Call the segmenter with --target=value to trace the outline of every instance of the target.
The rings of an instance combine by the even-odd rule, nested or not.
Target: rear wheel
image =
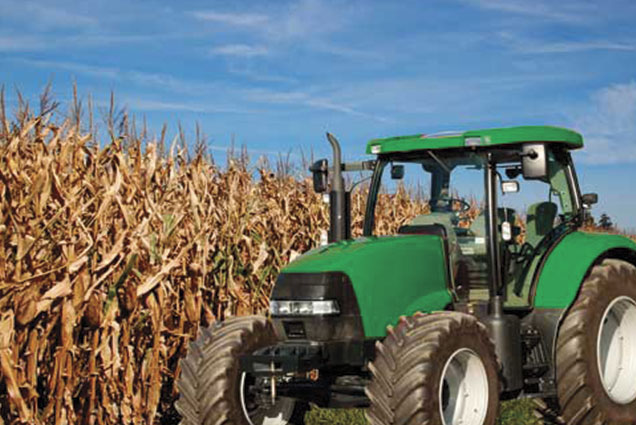
[[[624,261],[608,259],[593,268],[582,286],[581,291],[560,328],[557,347],[557,387],[563,418],[571,425],[582,425],[602,423],[615,424],[636,424],[636,267]]]
[[[266,318],[255,316],[230,319],[203,330],[199,338],[191,344],[190,351],[181,362],[182,373],[178,381],[180,397],[176,404],[177,411],[182,415],[182,425],[301,425],[308,405],[289,398],[277,398],[273,405],[267,394],[263,394],[262,389],[267,387],[266,378],[257,378],[249,374],[241,373],[239,369],[239,358],[256,350],[276,343],[273,330]]]
[[[394,424],[415,425],[427,424],[434,425],[492,425],[496,421],[499,399],[498,366],[493,345],[490,340],[486,328],[473,317],[462,313],[445,312],[440,313],[403,318],[395,329],[389,328],[385,342],[376,344],[376,358],[370,366],[373,379],[366,391],[371,403],[367,416],[372,425],[390,425]]]

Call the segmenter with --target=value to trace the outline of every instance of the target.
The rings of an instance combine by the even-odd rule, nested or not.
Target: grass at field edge
[[[320,409],[314,409],[306,415],[306,421],[307,425],[367,425],[364,415],[364,411],[358,409],[342,410]],[[500,416],[497,422],[498,425],[541,425],[544,423],[534,416],[533,404],[531,400],[526,399],[522,400],[515,400],[503,402],[501,406]]]

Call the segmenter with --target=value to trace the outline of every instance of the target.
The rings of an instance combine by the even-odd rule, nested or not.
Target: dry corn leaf
[[[267,259],[268,258],[268,254],[267,250],[268,248],[267,243],[264,241],[260,244],[259,249],[259,253],[257,258],[254,262],[253,265],[253,269],[255,272],[260,270],[263,265]]]
[[[32,414],[21,395],[17,378],[12,352],[12,345],[14,322],[14,313],[10,310],[3,314],[0,320],[0,365],[10,401],[18,409],[21,421],[28,422],[31,420]]]
[[[41,298],[37,304],[37,314],[42,312],[48,310],[52,303],[59,298],[61,298],[71,294],[72,293],[70,281],[67,275],[63,280],[59,282],[45,293]]]

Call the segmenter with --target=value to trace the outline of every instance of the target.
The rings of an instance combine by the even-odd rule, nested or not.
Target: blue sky
[[[524,124],[548,124],[572,127],[584,133],[587,145],[585,151],[576,155],[583,190],[599,192],[602,206],[597,206],[594,213],[608,212],[621,227],[636,229],[636,199],[632,188],[636,181],[636,4],[631,0],[586,1],[552,0],[338,1],[325,0],[229,2],[199,1],[0,1],[0,84],[5,84],[10,105],[16,103],[15,87],[32,100],[51,79],[57,100],[68,101],[75,80],[82,95],[92,94],[98,109],[106,107],[111,89],[115,92],[117,104],[140,117],[145,116],[151,128],[158,132],[165,121],[173,135],[179,122],[192,133],[197,121],[209,138],[211,150],[221,157],[232,140],[246,145],[254,156],[279,152],[329,154],[323,133],[328,130],[340,137],[347,158],[363,158],[364,143],[371,137]]]

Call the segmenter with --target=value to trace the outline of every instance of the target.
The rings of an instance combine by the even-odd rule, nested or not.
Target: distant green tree
[[[607,230],[611,230],[614,226],[614,225],[610,217],[605,213],[603,213],[600,218],[599,221],[599,225],[602,229]]]

